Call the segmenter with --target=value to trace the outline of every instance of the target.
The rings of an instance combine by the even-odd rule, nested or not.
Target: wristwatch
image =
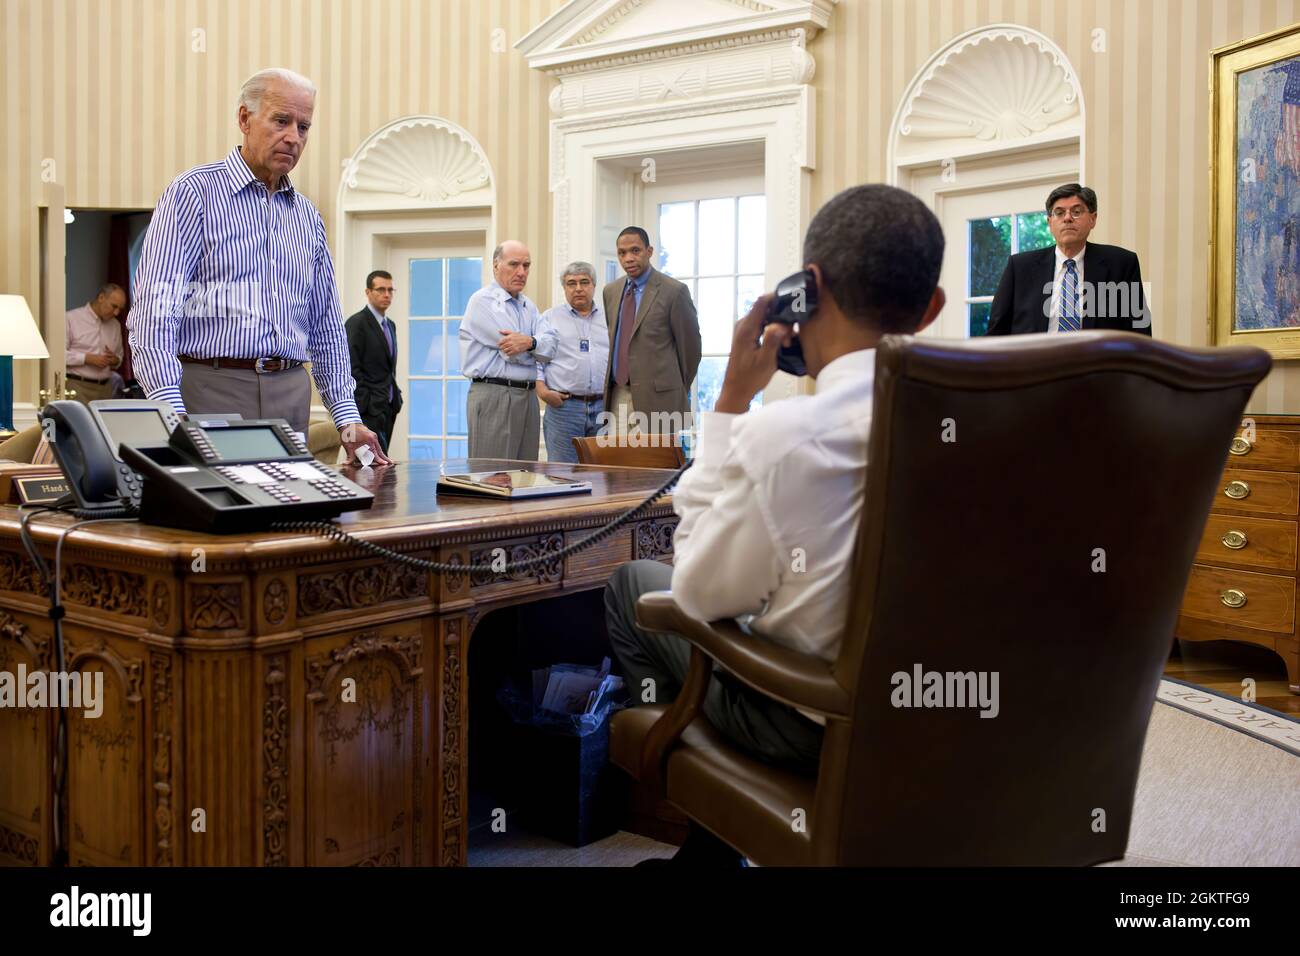
[[[534,335],[530,337],[532,344],[530,348],[530,352],[531,351],[535,350],[537,345],[537,340]]]

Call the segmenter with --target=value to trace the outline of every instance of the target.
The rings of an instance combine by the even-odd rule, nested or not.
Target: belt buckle
[[[259,374],[264,374],[269,370],[264,367],[264,363],[268,360],[262,356],[255,360],[254,371]]]

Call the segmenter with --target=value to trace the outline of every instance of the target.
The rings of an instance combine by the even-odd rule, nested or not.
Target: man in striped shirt
[[[137,274],[138,293],[128,319],[134,369],[149,398],[169,402],[179,414],[238,413],[245,418],[282,418],[306,435],[312,392],[304,363],[310,361],[315,382],[341,434],[349,459],[360,446],[368,446],[379,463],[389,463],[374,433],[363,424],[354,400],[355,385],[324,224],[313,203],[295,190],[287,175],[301,158],[311,124],[316,90],[310,80],[288,70],[268,69],[253,75],[242,87],[237,117],[244,141],[220,162],[195,167],[178,176],[162,195],[148,229]]]

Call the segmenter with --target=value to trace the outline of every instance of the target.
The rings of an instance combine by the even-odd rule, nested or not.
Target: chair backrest
[[[1123,857],[1147,725],[1194,557],[1231,441],[1249,396],[1271,366],[1269,355],[1255,348],[1182,349],[1128,333],[1089,332],[952,342],[889,336],[878,349],[866,493],[854,567],[856,589],[835,677],[854,694],[852,718],[827,730],[811,834],[820,863],[937,865],[1010,864],[1082,865]]]
[[[41,426],[37,424],[26,428],[0,443],[0,460],[6,460],[25,463],[32,463],[33,456],[41,442],[44,433]]]
[[[683,450],[674,443],[674,436],[655,433],[646,433],[630,436],[617,436],[612,440],[607,437],[585,437],[572,439],[580,464],[672,469],[680,468],[685,462]]]

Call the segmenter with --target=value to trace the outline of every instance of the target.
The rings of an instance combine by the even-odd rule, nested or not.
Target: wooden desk
[[[73,865],[462,865],[467,861],[467,644],[485,610],[603,586],[611,571],[631,559],[669,557],[676,518],[666,498],[644,517],[592,548],[527,573],[439,575],[416,571],[315,536],[274,533],[228,538],[125,523],[76,530],[63,549],[64,638],[69,671],[104,672],[104,711],[96,720],[68,711],[67,845]],[[414,462],[371,473],[346,472],[377,495],[373,510],[342,516],[344,528],[393,549],[442,562],[490,564],[494,547],[516,560],[557,550],[645,498],[670,475],[656,470],[542,464],[544,471],[581,474],[593,482],[594,494],[515,502],[434,496],[438,463]],[[0,708],[0,864],[48,864],[54,852],[52,767],[57,711]],[[51,624],[38,574],[20,546],[16,508],[0,507],[0,671],[55,667]],[[72,519],[42,514],[32,522],[42,553],[51,560],[57,531]],[[449,470],[488,470],[509,462],[448,462]],[[354,681],[355,703],[343,697]]]

